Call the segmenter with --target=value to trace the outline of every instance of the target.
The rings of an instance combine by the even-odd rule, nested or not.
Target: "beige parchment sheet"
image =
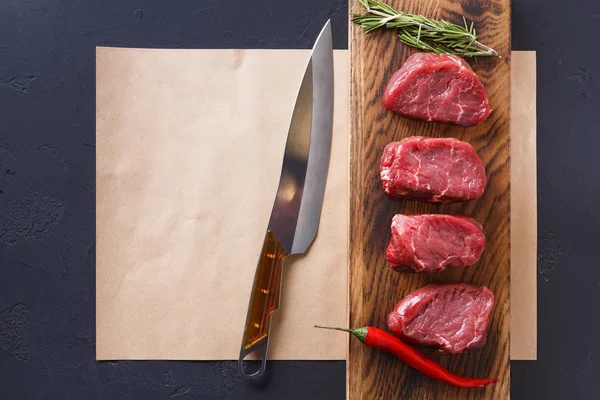
[[[512,77],[511,82],[511,249],[511,304],[510,355],[512,360],[537,360],[537,171],[536,142],[536,51],[513,51],[511,58]]]
[[[278,182],[285,141],[298,87],[310,52],[302,50],[172,50],[97,48],[97,250],[97,285],[96,359],[143,359],[208,360],[237,359],[253,276]],[[348,175],[348,51],[335,51],[335,112],[333,145],[324,205],[317,238],[306,255],[289,261],[284,267],[281,309],[274,314],[269,359],[346,359],[347,337],[311,328],[314,323],[343,326],[346,322]],[[535,265],[517,266],[518,251],[535,254],[535,248],[513,246],[513,282],[522,282],[517,297],[513,286],[513,329],[522,321],[519,337],[512,335],[511,354],[524,354],[517,351],[536,310],[519,305],[535,299]],[[515,217],[515,165],[526,161],[535,168],[535,102],[533,98],[533,115],[519,114],[523,129],[513,120],[513,153],[522,133],[533,152],[522,151],[525,161],[513,158],[513,234],[535,214],[535,197],[521,211],[527,219]],[[520,58],[513,55],[513,76],[521,71]],[[535,87],[535,67],[521,65],[532,73]],[[521,279],[518,275],[525,269],[534,271]],[[513,85],[513,111],[516,98]],[[522,320],[520,310],[528,311]]]
[[[97,359],[172,359],[209,360],[238,358],[252,281],[277,188],[287,133],[298,89],[309,55],[307,51],[225,50],[165,50],[97,48]],[[348,148],[348,52],[335,52],[335,113],[333,146],[324,205],[317,239],[306,255],[284,264],[281,308],[274,316],[269,353],[271,359],[345,359],[347,338],[311,327],[318,322],[344,326],[346,315]]]

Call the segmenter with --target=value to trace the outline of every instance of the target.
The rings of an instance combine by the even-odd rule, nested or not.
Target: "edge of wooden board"
[[[509,328],[510,324],[510,51],[510,0],[492,0],[488,3],[470,0],[386,0],[387,3],[401,10],[456,21],[461,14],[474,21],[483,41],[498,50],[505,57],[492,67],[489,60],[479,60],[477,64],[469,60],[484,82],[496,114],[478,128],[464,128],[433,123],[425,123],[396,116],[394,121],[375,105],[391,73],[399,68],[406,56],[414,51],[400,44],[392,32],[373,32],[365,38],[358,27],[349,22],[349,42],[351,69],[350,100],[350,180],[348,294],[348,322],[360,326],[371,324],[385,329],[382,311],[373,309],[373,298],[366,299],[361,285],[367,279],[381,281],[391,288],[390,281],[397,282],[401,288],[394,293],[381,293],[377,300],[378,307],[390,311],[390,306],[409,292],[427,283],[430,278],[399,276],[386,270],[381,254],[383,235],[376,234],[377,243],[364,244],[362,235],[368,225],[388,226],[392,208],[381,193],[377,193],[371,176],[364,172],[374,168],[372,152],[381,155],[381,143],[369,144],[364,135],[365,115],[370,112],[375,114],[369,119],[377,121],[370,135],[389,135],[385,129],[398,128],[411,133],[435,136],[451,136],[472,142],[482,152],[492,189],[488,189],[487,204],[492,220],[500,227],[498,235],[488,226],[486,234],[493,245],[481,261],[490,269],[495,261],[501,273],[490,286],[496,287],[497,300],[489,328],[491,340],[487,347],[476,354],[436,358],[453,372],[475,371],[483,375],[486,364],[492,365],[500,374],[501,382],[486,388],[466,392],[434,382],[416,373],[408,372],[396,359],[359,347],[363,345],[348,338],[347,376],[346,380],[347,398],[359,398],[361,386],[368,385],[368,398],[378,398],[382,396],[427,399],[454,399],[510,398]],[[458,212],[483,214],[474,201],[469,204],[453,205],[445,207],[407,204],[397,207],[396,212]],[[476,284],[487,284],[472,266],[463,272],[449,271],[438,276],[438,280],[464,281]],[[377,372],[395,376],[394,384],[384,392],[371,375]],[[362,79],[366,72],[382,78],[365,83]],[[371,165],[363,165],[364,160],[355,159],[368,153]],[[370,196],[367,200],[377,199],[371,204],[364,204],[362,196],[365,192]],[[379,207],[387,209],[382,212],[370,212],[368,207]],[[358,2],[349,1],[350,11],[357,10]],[[483,128],[490,130],[490,138],[482,137]],[[487,355],[487,360],[476,360],[477,354],[481,357]],[[493,210],[497,200],[501,211]],[[499,249],[506,254],[491,254]],[[394,141],[400,139],[402,134],[393,136]],[[480,275],[493,275],[489,270]],[[357,212],[369,215],[357,217]],[[405,391],[397,391],[403,384]],[[379,289],[372,284],[371,291]],[[484,21],[488,29],[481,28]],[[492,139],[500,136],[495,143]]]

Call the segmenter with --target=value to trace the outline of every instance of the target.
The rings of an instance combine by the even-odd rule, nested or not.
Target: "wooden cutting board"
[[[383,90],[389,78],[415,50],[403,45],[391,30],[378,31],[365,36],[358,25],[350,23],[351,79],[350,221],[349,276],[349,323],[350,327],[373,326],[386,329],[386,316],[403,296],[433,281],[457,281],[490,287],[495,296],[495,305],[490,318],[487,344],[483,349],[462,355],[431,355],[448,369],[461,375],[475,377],[498,377],[500,382],[482,389],[458,389],[435,381],[413,370],[388,354],[368,348],[352,337],[349,342],[347,365],[347,391],[349,399],[433,399],[509,399],[510,381],[509,347],[510,223],[509,134],[510,96],[510,0],[386,0],[395,9],[459,23],[463,16],[474,22],[481,41],[497,50],[502,58],[467,59],[486,87],[493,113],[487,121],[475,127],[465,128],[453,125],[412,120],[389,112],[382,105]],[[485,164],[488,183],[484,195],[476,201],[449,205],[432,205],[414,201],[393,201],[384,196],[379,177],[379,163],[382,151],[387,143],[412,135],[459,138],[472,144]],[[390,222],[396,213],[460,213],[473,216],[482,223],[488,242],[480,262],[474,266],[448,270],[434,276],[394,272],[389,267],[384,253],[390,238]],[[358,11],[359,3],[350,0],[350,10]]]

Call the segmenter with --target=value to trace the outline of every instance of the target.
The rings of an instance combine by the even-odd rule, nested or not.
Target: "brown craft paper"
[[[225,50],[147,50],[97,48],[97,359],[188,359],[197,360],[238,359],[252,281],[278,183],[288,129],[296,97],[309,55],[307,51]],[[281,308],[274,316],[269,353],[271,359],[345,359],[347,337],[312,328],[315,323],[345,324],[346,292],[348,185],[348,52],[335,53],[335,117],[331,159],[322,216],[317,238],[306,255],[284,264]]]
[[[169,359],[212,360],[237,359],[253,275],[279,176],[286,136],[296,94],[310,52],[298,50],[153,50],[97,48],[97,359]],[[269,359],[345,359],[347,337],[311,328],[314,323],[346,324],[346,289],[348,186],[348,51],[335,51],[336,96],[333,146],[324,206],[317,238],[307,254],[285,264],[281,307],[274,317]],[[535,336],[528,328],[535,319],[535,272],[535,241],[514,247],[515,233],[531,228],[531,217],[535,223],[535,196],[527,197],[519,209],[523,197],[515,195],[516,179],[522,179],[521,188],[535,187],[535,174],[517,175],[514,165],[535,166],[535,91],[518,91],[513,88],[513,109],[522,108],[512,122],[513,168],[513,253],[513,330],[521,328],[511,341],[512,356],[535,354]],[[527,74],[523,81],[535,88],[535,67],[528,58],[535,54],[513,57],[513,75]],[[514,154],[514,148],[522,142],[534,150]]]
[[[513,51],[511,59],[512,74],[511,83],[511,252],[511,302],[510,355],[512,360],[537,360],[537,207],[536,142],[536,53],[532,51]]]

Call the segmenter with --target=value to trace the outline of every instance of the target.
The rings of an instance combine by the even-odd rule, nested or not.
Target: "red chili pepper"
[[[350,333],[363,343],[370,347],[386,351],[394,355],[408,365],[426,375],[451,385],[462,388],[477,388],[484,387],[499,380],[495,378],[483,379],[467,378],[456,375],[450,372],[433,360],[427,357],[412,347],[386,332],[376,328],[370,327],[365,327],[354,329],[346,329],[314,325],[318,328],[338,330]]]

